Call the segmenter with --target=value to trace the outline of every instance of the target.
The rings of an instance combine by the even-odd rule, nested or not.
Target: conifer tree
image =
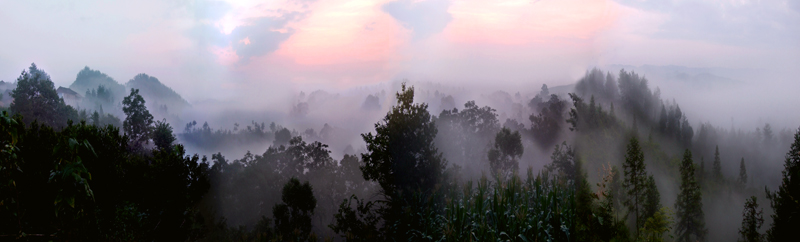
[[[631,139],[627,147],[627,151],[624,164],[623,163],[624,175],[623,186],[627,192],[627,198],[624,203],[628,207],[630,212],[634,213],[635,219],[635,224],[638,238],[638,228],[643,224],[645,219],[643,206],[645,205],[646,193],[646,187],[648,180],[644,162],[644,156],[637,138],[634,135]]]
[[[651,217],[655,215],[661,208],[660,198],[660,194],[657,188],[655,180],[653,175],[650,175],[645,185],[645,202],[644,209],[642,217],[646,219]]]
[[[704,157],[701,156],[701,159],[699,169],[697,173],[698,181],[699,184],[703,184],[706,177]]]
[[[714,160],[713,163],[713,178],[718,181],[722,180],[721,166],[721,162],[718,145],[716,147]]]
[[[763,213],[762,209],[758,208],[757,198],[755,196],[751,196],[746,202],[743,212],[743,216],[742,227],[738,230],[741,237],[739,240],[741,242],[757,242],[764,241],[764,236],[758,232],[763,224],[764,220],[762,215]]]
[[[747,176],[746,167],[744,161],[744,160],[742,157],[740,164],[739,178],[738,181],[742,187],[746,186],[748,177]]]
[[[797,228],[800,228],[800,129],[798,129],[794,136],[794,140],[790,147],[790,151],[786,154],[784,166],[782,182],[777,191],[773,192],[767,191],[767,196],[771,201],[771,205],[775,214],[771,215],[773,220],[771,227],[767,232],[768,241],[797,241]]]
[[[708,230],[705,228],[704,215],[702,208],[702,196],[700,188],[695,179],[695,170],[691,153],[687,148],[680,166],[681,179],[680,190],[675,204],[677,220],[675,231],[677,241],[683,242],[696,241],[704,241]]]

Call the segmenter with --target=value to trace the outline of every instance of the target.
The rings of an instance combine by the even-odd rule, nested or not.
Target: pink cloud
[[[301,20],[287,24],[296,31],[271,54],[255,58],[245,66],[234,67],[239,71],[249,70],[273,78],[282,78],[298,83],[325,83],[336,86],[348,86],[387,81],[400,75],[410,77],[421,73],[432,78],[454,78],[498,76],[495,70],[484,67],[486,61],[495,61],[495,65],[512,62],[514,66],[535,63],[551,65],[563,64],[572,69],[587,62],[597,44],[594,40],[598,34],[613,25],[619,14],[613,2],[602,0],[575,0],[530,2],[526,1],[455,1],[448,11],[454,18],[442,32],[418,41],[412,39],[412,30],[406,28],[381,8],[388,1],[356,1],[320,1],[308,6],[307,16]],[[221,63],[234,64],[235,55],[229,50],[220,49],[215,51]],[[509,71],[525,70],[522,66],[504,68]],[[554,55],[560,55],[561,61],[551,60]],[[447,67],[442,69],[431,69],[430,66]]]

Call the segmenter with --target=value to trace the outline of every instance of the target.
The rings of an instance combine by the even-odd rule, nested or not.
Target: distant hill
[[[156,78],[143,73],[137,75],[125,84],[128,91],[132,88],[139,89],[140,94],[145,100],[148,106],[159,108],[163,105],[166,105],[170,113],[174,113],[178,112],[191,105],[177,93],[175,91],[161,83],[157,78]]]
[[[139,89],[139,93],[144,97],[147,105],[151,112],[157,112],[162,114],[178,112],[191,105],[177,93],[163,84],[156,78],[143,73],[135,76],[124,85],[120,84],[108,75],[97,70],[92,70],[87,66],[79,72],[75,81],[68,87],[82,96],[89,90],[95,90],[101,85],[110,90],[114,97],[112,101],[119,104],[125,96],[129,95],[131,88]],[[166,106],[167,110],[162,109]]]
[[[119,100],[126,95],[126,87],[120,84],[112,78],[105,74],[97,70],[92,70],[87,66],[79,72],[77,76],[75,81],[69,86],[69,88],[81,95],[85,94],[87,90],[97,89],[101,84],[107,89],[111,90],[111,93]]]

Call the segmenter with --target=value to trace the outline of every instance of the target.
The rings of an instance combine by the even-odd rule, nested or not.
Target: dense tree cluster
[[[23,71],[17,81],[17,88],[11,93],[14,100],[9,107],[9,111],[15,114],[20,114],[27,125],[35,120],[42,124],[56,128],[62,128],[67,125],[67,120],[77,120],[78,114],[74,108],[65,104],[63,100],[58,95],[49,75],[43,71],[37,68],[36,64],[31,64],[27,72]]]
[[[532,100],[518,94],[513,97],[529,104],[531,125],[527,130],[515,113],[501,127],[496,109],[467,101],[463,109],[447,108],[435,117],[426,103],[415,102],[415,88],[402,85],[390,110],[371,132],[360,135],[367,147],[358,155],[351,146],[341,159],[333,159],[328,144],[335,129],[326,123],[318,133],[311,129],[299,132],[278,125],[253,122],[244,129],[237,122],[231,130],[215,130],[207,123],[189,122],[178,136],[166,119],[156,120],[145,105],[147,97],[134,88],[119,104],[125,115],[124,122],[103,110],[105,104],[117,102],[114,89],[102,84],[110,80],[87,68],[78,75],[86,89],[88,101],[102,104],[90,113],[75,110],[58,97],[48,76],[33,65],[19,77],[12,107],[0,116],[0,239],[34,240],[147,241],[308,241],[331,240],[362,241],[645,241],[696,241],[715,240],[703,204],[721,205],[716,199],[747,196],[744,206],[739,234],[741,241],[792,241],[799,223],[800,131],[774,130],[768,123],[754,132],[724,130],[701,122],[697,136],[677,103],[661,101],[660,90],[650,91],[646,77],[622,70],[617,76],[594,69],[586,73],[569,96],[572,102],[563,101],[564,94],[544,85]],[[789,143],[781,183],[776,191],[754,189],[764,183],[764,169],[752,164]],[[229,160],[218,152],[210,158],[187,154],[181,142],[210,150],[256,142],[266,149]],[[526,175],[519,175],[524,161],[535,164],[522,154],[543,151],[550,153],[549,162],[538,172],[529,167]],[[767,197],[774,212],[767,232],[762,234],[763,214],[756,200]],[[361,109],[380,110],[380,95],[368,96]],[[156,79],[142,74],[135,78],[137,85],[161,85]],[[302,113],[308,112],[308,103],[320,102],[322,94],[315,92],[305,105],[294,106]],[[436,93],[442,107],[455,106],[452,96]],[[673,206],[663,206],[664,197],[678,193]],[[715,155],[707,172],[702,156]],[[736,161],[740,160],[738,177],[733,173]],[[512,99],[504,91],[497,96]],[[485,171],[491,172],[493,179],[486,179]],[[512,110],[523,109],[520,102]]]
[[[564,115],[567,105],[566,101],[562,100],[555,94],[551,94],[549,98],[546,102],[535,104],[533,100],[530,106],[536,106],[539,111],[538,115],[531,115],[529,118],[532,124],[531,127],[531,135],[543,147],[549,147],[555,143],[560,133],[562,132],[564,123]]]
[[[495,140],[491,139],[500,131],[499,121],[495,110],[487,106],[480,107],[473,101],[469,101],[464,104],[464,109],[460,110],[454,108],[450,110],[443,110],[438,117],[432,117],[436,125],[438,132],[435,139],[436,146],[442,151],[444,157],[455,164],[468,169],[478,168],[481,170],[489,164],[486,154],[491,145]],[[466,170],[466,174],[480,174],[478,171]]]

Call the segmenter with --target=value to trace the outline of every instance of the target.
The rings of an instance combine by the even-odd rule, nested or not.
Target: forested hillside
[[[385,111],[368,132],[358,133],[363,148],[347,144],[341,156],[334,157],[332,149],[349,130],[324,124],[318,133],[311,128],[299,133],[293,123],[258,122],[215,130],[205,121],[193,121],[178,127],[154,117],[151,102],[173,109],[189,108],[188,102],[156,79],[141,73],[130,81],[121,95],[112,78],[86,67],[73,85],[91,95],[98,107],[71,107],[58,97],[50,76],[34,64],[17,79],[12,102],[0,117],[0,240],[45,241],[730,241],[795,241],[800,221],[800,128],[776,128],[767,123],[753,131],[733,130],[694,120],[681,111],[680,100],[663,100],[661,90],[650,86],[647,78],[631,71],[606,72],[596,69],[588,70],[568,93],[543,87],[530,96],[497,92],[487,98],[508,106],[490,107],[469,99],[462,106],[454,103],[463,96],[421,90],[405,82],[392,94],[372,93],[352,108],[364,113]],[[309,104],[334,102],[339,96],[319,92],[304,105],[295,104],[289,113],[299,120],[307,118]],[[261,148],[240,156],[225,155],[229,147],[251,144]],[[179,140],[215,153],[205,156],[189,154]],[[422,100],[435,99],[436,109]],[[116,104],[120,111],[107,111]]]

